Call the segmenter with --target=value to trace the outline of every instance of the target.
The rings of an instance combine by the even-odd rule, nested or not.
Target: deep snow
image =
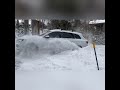
[[[39,37],[29,37],[29,36],[25,38],[29,38],[27,42],[19,46],[21,46],[17,52],[17,46],[16,49],[16,56],[15,58],[16,62],[15,81],[15,90],[105,90],[105,45],[96,45],[96,50],[98,58],[98,62],[100,67],[100,71],[97,70],[96,60],[95,59],[94,50],[92,46],[92,44],[90,44],[86,47],[82,48],[77,47],[75,44],[65,40],[58,40],[56,39],[49,41],[46,42],[46,40],[38,38]],[[36,46],[32,49],[31,46]],[[17,45],[17,41],[16,39],[16,43]],[[37,45],[37,49],[35,48]]]
[[[93,50],[92,44],[89,44],[89,46],[83,48],[79,48],[78,46],[71,42],[67,40],[61,39],[57,39],[45,40],[45,39],[38,36],[25,36],[26,40],[24,43],[20,44],[19,43],[19,48],[18,52],[16,49],[16,55],[15,60],[16,58],[16,63],[17,69],[22,70],[36,70],[41,71],[48,70],[46,71],[61,70],[72,70],[79,71],[84,70],[82,71],[88,70],[86,71],[92,70],[96,70],[96,62],[94,52],[94,48]],[[97,45],[96,48],[96,50],[98,58],[98,62],[101,70],[103,70],[105,67],[105,46],[103,45]]]
[[[34,70],[32,71],[37,70],[43,71],[45,70],[49,71],[54,70],[75,70],[79,71],[84,70],[82,71],[88,70],[86,71],[93,70],[97,70],[96,63],[96,61],[93,48],[92,49],[92,45],[90,45],[86,47],[81,49],[80,47],[78,50],[71,51],[73,50],[69,51],[71,50],[66,51],[56,54],[51,55],[49,54],[45,54],[41,56],[34,57],[34,60],[33,58],[29,59],[31,58],[22,58],[22,60],[19,56],[18,58],[16,57],[18,59],[22,62],[19,69],[24,70],[31,70],[29,71]],[[101,45],[101,47],[99,44],[97,47],[96,45],[96,50],[98,58],[98,62],[100,67],[100,69],[104,70],[105,68],[105,51],[104,49],[105,47]]]

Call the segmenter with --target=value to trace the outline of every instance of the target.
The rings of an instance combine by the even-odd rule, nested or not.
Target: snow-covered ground
[[[15,90],[105,90],[105,45],[96,45],[96,50],[98,58],[98,61],[100,69],[98,72],[97,67],[94,52],[94,50],[91,43],[89,46],[83,48],[79,48],[74,44],[68,41],[62,40],[54,40],[47,42],[41,39],[40,41],[36,38],[38,37],[35,37],[31,39],[28,42],[23,45],[18,55],[16,53],[16,58],[15,56],[16,62],[15,81]],[[38,48],[32,48],[29,46],[32,41]]]
[[[51,55],[47,54],[46,55],[44,54],[45,55],[39,54],[41,55],[33,58],[32,57],[30,58],[22,58],[22,59],[18,57],[17,59],[17,57],[15,58],[22,62],[21,63],[21,64],[18,70],[27,71],[31,70],[34,71],[47,71],[45,70],[50,71],[57,70],[55,71],[61,70],[65,70],[80,71],[84,71],[97,70],[96,63],[96,61],[93,48],[92,49],[92,45],[88,46],[84,48],[80,48],[77,50],[71,51],[73,50],[69,51],[71,50],[66,51],[56,54]],[[99,65],[101,70],[104,70],[105,68],[105,50],[103,45],[99,45],[95,47],[97,48],[96,49],[98,58]],[[22,54],[25,55],[25,54],[26,53]]]
[[[20,71],[16,71],[15,76],[15,90],[105,90],[105,77],[104,73],[106,72],[102,71],[88,72],[66,72],[68,71],[64,72],[65,71],[57,72],[40,72],[32,71],[26,72]]]

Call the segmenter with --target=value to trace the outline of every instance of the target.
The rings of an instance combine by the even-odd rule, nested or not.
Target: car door
[[[74,38],[74,40],[71,40],[79,46],[82,47],[82,46],[81,42],[82,44],[81,37],[79,35],[75,34],[73,34]]]
[[[79,35],[71,33],[66,32],[62,32],[61,34],[61,38],[67,39],[68,40],[72,42],[81,47],[84,47],[86,42],[84,42],[86,41],[79,36]]]
[[[78,40],[78,41],[82,47],[88,46],[88,40],[84,38],[82,34],[77,35],[79,34],[74,34],[75,39]],[[80,40],[79,41],[79,39],[80,39]]]
[[[75,43],[76,43],[74,40],[74,35],[71,33],[66,32],[62,32],[61,34],[61,38],[63,38]]]
[[[82,47],[86,46],[86,42],[80,35],[74,34],[73,33],[74,37],[74,41],[78,46]]]

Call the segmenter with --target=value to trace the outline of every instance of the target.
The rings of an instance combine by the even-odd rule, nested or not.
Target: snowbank
[[[16,57],[16,61],[19,61],[23,63],[19,63],[21,64],[16,66],[21,66],[17,69],[19,70],[26,71],[96,71],[97,69],[96,61],[95,57],[94,50],[92,47],[92,45],[90,45],[86,47],[81,49],[80,47],[78,50],[71,51],[71,50],[66,51],[56,54],[51,55],[49,54],[41,54],[41,56],[32,58]],[[97,55],[98,59],[98,63],[99,63],[100,70],[104,70],[105,68],[105,46],[103,45],[97,45],[96,48]]]

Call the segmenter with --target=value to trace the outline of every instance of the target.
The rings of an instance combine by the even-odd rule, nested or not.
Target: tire
[[[83,47],[79,45],[78,45],[81,49]]]

